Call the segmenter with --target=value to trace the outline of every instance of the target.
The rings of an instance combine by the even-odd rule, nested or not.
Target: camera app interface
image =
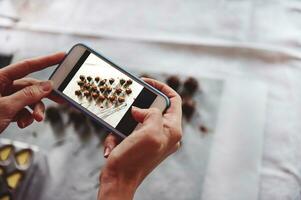
[[[79,104],[110,125],[126,135],[130,134],[136,126],[137,122],[132,117],[130,109],[132,105],[142,108],[149,108],[155,99],[158,96],[145,87],[118,70],[109,63],[90,52],[86,51],[81,57],[59,88],[60,91]]]

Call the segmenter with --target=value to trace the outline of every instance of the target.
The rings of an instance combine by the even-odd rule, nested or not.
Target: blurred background
[[[191,78],[197,85],[197,90],[183,102],[183,125],[184,135],[182,148],[163,163],[145,180],[137,192],[136,199],[177,199],[181,200],[212,199],[252,200],[257,199],[300,199],[301,169],[301,122],[301,19],[301,1],[297,0],[282,1],[278,0],[151,0],[112,1],[106,0],[0,0],[0,66],[3,67],[13,62],[58,51],[67,51],[78,42],[86,44],[137,76],[146,75],[171,84],[175,82],[180,84],[179,94],[191,86]],[[102,128],[94,124],[78,112],[48,101],[47,120],[42,123],[36,123],[21,131],[13,123],[0,137],[2,146],[8,143],[20,146],[16,141],[23,142],[21,148],[39,148],[32,162],[32,166],[39,166],[41,173],[33,173],[37,168],[30,167],[24,171],[26,179],[12,193],[15,199],[96,199],[99,171],[105,161],[102,157],[102,140],[106,133]],[[48,79],[54,67],[30,76],[41,79]],[[41,190],[33,190],[39,185],[44,185]],[[40,156],[44,161],[42,166]]]

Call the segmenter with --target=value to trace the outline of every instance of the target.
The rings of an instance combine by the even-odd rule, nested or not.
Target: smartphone
[[[170,101],[168,97],[158,90],[123,69],[92,49],[83,44],[75,44],[50,77],[54,84],[54,92],[69,102],[69,103],[101,124],[108,130],[123,138],[127,136],[140,125],[134,119],[131,114],[131,107],[134,106],[141,108],[158,108],[162,113],[170,106]]]

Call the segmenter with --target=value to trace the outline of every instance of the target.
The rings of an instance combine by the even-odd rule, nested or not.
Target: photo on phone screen
[[[114,67],[109,63],[87,50],[86,50],[80,58],[74,67],[58,88],[58,90],[95,115],[103,120],[111,126],[126,135],[130,134],[138,124],[133,118],[131,114],[131,106],[136,106],[140,108],[149,108],[158,95],[151,91],[140,83],[136,81]]]

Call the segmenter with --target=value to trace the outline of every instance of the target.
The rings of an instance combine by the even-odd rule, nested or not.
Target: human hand
[[[52,81],[42,81],[30,78],[22,78],[25,76],[33,72],[41,70],[48,67],[59,63],[64,57],[65,53],[61,52],[47,56],[25,60],[0,69],[0,132],[1,134],[11,122],[16,122],[20,128],[24,128],[30,125],[34,120],[38,121],[42,121],[44,117],[45,106],[41,100],[42,98],[46,97],[57,102],[63,102],[60,98],[51,94],[52,88]],[[32,113],[26,107],[27,106],[31,107]]]
[[[158,109],[152,108],[148,109],[132,108],[132,114],[135,120],[141,123],[143,125],[134,131],[119,144],[120,140],[115,136],[111,134],[106,138],[104,145],[104,156],[108,158],[105,166],[103,167],[100,178],[100,186],[98,198],[103,200],[108,199],[121,199],[125,200],[132,199],[137,188],[148,174],[166,158],[180,147],[180,141],[182,136],[181,117],[182,119],[181,98],[177,93],[167,85],[152,79],[145,78],[144,80],[148,83],[164,93],[170,98],[171,105],[163,115]]]

